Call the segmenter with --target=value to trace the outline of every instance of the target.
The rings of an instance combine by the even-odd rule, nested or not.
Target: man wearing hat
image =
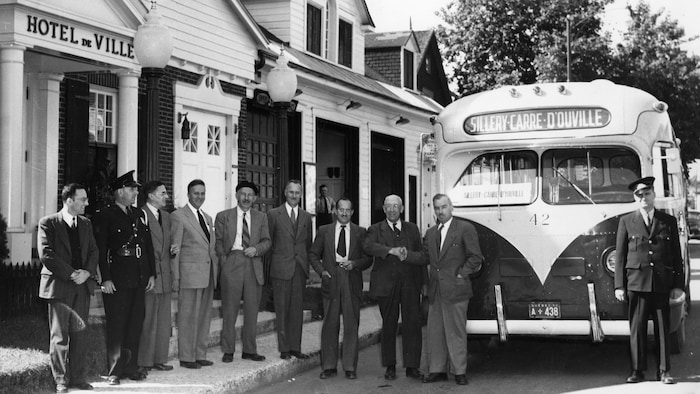
[[[95,236],[99,250],[99,263],[106,320],[106,336],[109,370],[108,384],[117,386],[122,378],[141,380],[146,377],[146,371],[137,366],[139,343],[145,312],[145,292],[151,290],[154,285],[155,267],[151,237],[142,211],[132,206],[135,202],[140,184],[133,180],[133,170],[113,181],[110,186],[115,203],[95,213]]]
[[[640,208],[620,218],[617,235],[615,277],[615,297],[620,301],[628,300],[629,306],[630,340],[632,371],[626,383],[637,383],[643,381],[646,368],[646,352],[647,322],[650,315],[653,321],[658,365],[656,379],[665,384],[674,384],[674,380],[670,375],[669,324],[669,297],[677,298],[682,295],[684,277],[677,223],[675,218],[654,208],[655,193],[653,187],[654,177],[646,177],[635,181],[628,186]]]
[[[237,185],[236,190],[237,207],[225,210],[217,214],[215,222],[216,232],[216,254],[220,263],[220,279],[223,321],[221,336],[222,361],[226,363],[232,362],[236,339],[235,326],[241,301],[243,298],[244,322],[241,334],[242,350],[242,358],[257,361],[263,361],[265,357],[257,353],[256,342],[257,316],[264,281],[262,257],[271,246],[267,220],[265,214],[251,208],[257,197],[258,189],[254,182],[244,181]]]

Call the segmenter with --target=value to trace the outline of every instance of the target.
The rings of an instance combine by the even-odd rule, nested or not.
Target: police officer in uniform
[[[646,177],[635,181],[628,186],[640,208],[620,218],[616,246],[615,287],[615,296],[620,301],[629,300],[630,343],[632,372],[625,382],[636,383],[643,381],[646,367],[646,353],[647,323],[650,316],[653,320],[656,345],[656,357],[658,364],[656,379],[665,384],[676,383],[670,375],[669,326],[669,298],[681,298],[684,278],[677,222],[674,217],[654,209],[655,193],[653,187],[654,177]]]
[[[99,250],[99,265],[106,320],[106,336],[109,370],[108,384],[113,385],[120,385],[120,379],[142,380],[146,378],[146,370],[137,366],[139,342],[145,311],[145,292],[153,289],[155,273],[154,258],[151,238],[143,211],[132,206],[135,202],[140,184],[133,180],[133,170],[117,178],[110,186],[115,203],[97,212],[95,216],[95,236]]]

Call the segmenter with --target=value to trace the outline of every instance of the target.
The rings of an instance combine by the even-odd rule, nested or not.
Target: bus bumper
[[[507,320],[506,322],[508,335],[547,336],[589,336],[593,337],[590,321],[586,320]],[[467,330],[468,334],[482,335],[498,335],[499,333],[497,320],[467,320]],[[604,320],[600,322],[602,331],[605,335],[616,336],[629,336],[629,322],[626,320]]]

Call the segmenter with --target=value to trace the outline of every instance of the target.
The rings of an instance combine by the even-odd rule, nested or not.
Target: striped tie
[[[250,236],[248,228],[248,223],[246,219],[246,212],[243,213],[243,218],[242,223],[243,221],[242,238],[242,246],[244,250],[250,246]]]

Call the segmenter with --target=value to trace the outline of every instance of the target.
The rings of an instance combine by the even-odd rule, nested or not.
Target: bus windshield
[[[626,187],[633,181],[639,178],[641,172],[639,159],[635,153],[630,150],[622,148],[577,148],[575,149],[554,149],[545,151],[542,157],[542,198],[544,202],[554,205],[612,203],[630,202],[634,201],[632,194]]]

